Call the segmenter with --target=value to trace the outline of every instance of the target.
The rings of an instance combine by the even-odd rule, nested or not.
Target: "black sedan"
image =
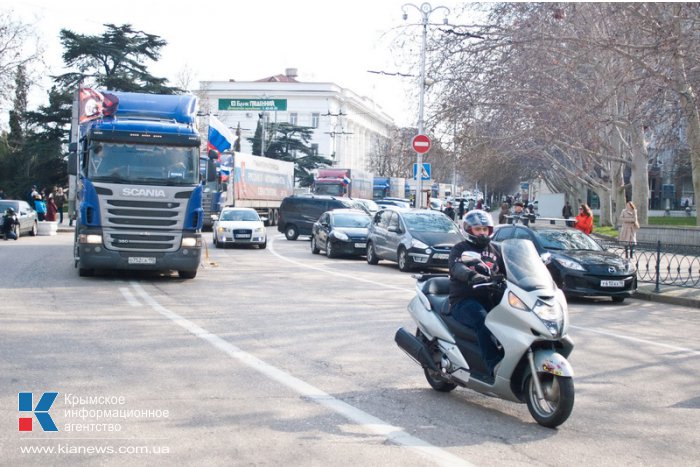
[[[496,227],[493,237],[495,243],[511,238],[519,238],[530,239],[545,262],[554,280],[567,296],[610,296],[614,302],[622,302],[636,290],[637,286],[636,268],[632,262],[602,248],[593,238],[578,230],[562,226],[530,224],[529,226],[517,225],[501,225]]]
[[[311,245],[311,252],[316,255],[323,249],[327,257],[332,258],[338,256],[360,256],[365,255],[368,230],[371,218],[365,211],[357,209],[336,209],[322,214],[318,221],[312,226]]]

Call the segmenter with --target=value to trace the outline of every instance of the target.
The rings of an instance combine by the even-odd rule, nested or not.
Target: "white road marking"
[[[450,453],[406,432],[400,427],[394,426],[364,411],[333,397],[327,393],[279,369],[242,350],[236,346],[162,306],[145,291],[139,283],[131,281],[131,286],[146,304],[156,311],[197,337],[202,339],[223,352],[265,376],[289,388],[305,398],[313,401],[337,413],[367,430],[383,437],[394,444],[402,446],[417,452],[439,465],[452,466],[471,466],[472,464]]]
[[[671,345],[658,342],[641,339],[615,333],[574,326],[569,326],[572,328],[584,331],[608,336],[616,338],[640,343],[647,344],[687,353],[694,355],[700,355],[700,351],[688,348]]]
[[[376,286],[405,291],[410,292],[415,292],[415,289],[408,289],[401,287],[374,281],[351,275],[337,272],[299,262],[286,257],[275,251],[274,246],[274,242],[276,238],[280,239],[285,238],[282,234],[270,238],[268,245],[268,250],[277,257],[287,262],[309,269],[311,269],[338,276],[351,279],[357,281],[366,282]],[[700,355],[700,351],[688,348],[675,346],[658,342],[641,339],[610,332],[601,331],[593,329],[575,326],[569,326],[575,329],[632,341],[654,346],[662,347],[676,351],[687,352],[696,355]]]
[[[127,301],[131,307],[139,307],[142,305],[136,299],[128,288],[124,287],[120,287],[119,289],[121,293]]]

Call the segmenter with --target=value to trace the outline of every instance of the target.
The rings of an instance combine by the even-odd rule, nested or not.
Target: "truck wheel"
[[[95,272],[95,270],[94,269],[86,268],[79,268],[79,277],[90,277],[94,276]]]
[[[184,270],[179,270],[178,273],[179,277],[183,279],[192,279],[196,277],[197,271],[197,270],[186,271]]]
[[[279,220],[279,212],[277,209],[273,209],[271,213],[272,225],[275,226],[278,224]]]
[[[290,224],[286,226],[285,231],[285,235],[286,239],[292,241],[297,239],[299,235],[297,228],[294,224]]]

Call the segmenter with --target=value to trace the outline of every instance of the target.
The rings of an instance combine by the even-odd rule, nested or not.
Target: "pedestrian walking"
[[[621,213],[619,219],[621,226],[619,234],[619,241],[625,243],[625,258],[634,258],[634,249],[637,243],[636,234],[640,227],[638,220],[636,207],[632,201],[628,201]]]
[[[445,209],[443,211],[444,214],[452,220],[454,221],[455,219],[455,211],[453,207],[452,206],[452,202],[450,201],[446,201],[445,205]]]
[[[499,214],[498,223],[501,224],[506,224],[507,222],[507,218],[510,214],[510,210],[509,205],[506,201],[501,204],[501,208]]]
[[[579,230],[587,234],[591,234],[593,230],[593,217],[592,212],[590,208],[587,204],[581,204],[579,210],[579,214],[576,218],[576,221],[574,227]]]
[[[573,217],[573,213],[572,208],[569,202],[567,200],[562,210],[562,217],[566,219]]]
[[[460,220],[462,219],[466,211],[465,210],[465,202],[464,198],[462,198],[459,203],[458,207],[458,211],[457,213]]]
[[[59,223],[63,223],[63,215],[64,205],[66,201],[66,196],[62,187],[58,187],[54,199],[55,203],[58,210]]]
[[[54,195],[52,192],[48,197],[46,204],[46,212],[45,219],[46,221],[55,222],[57,218],[57,206],[54,200]]]

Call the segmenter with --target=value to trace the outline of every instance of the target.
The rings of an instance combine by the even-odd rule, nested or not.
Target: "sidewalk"
[[[633,298],[668,304],[685,306],[689,307],[700,308],[700,289],[684,287],[661,285],[659,287],[659,293],[655,292],[655,284],[647,283],[639,283],[638,288]]]

